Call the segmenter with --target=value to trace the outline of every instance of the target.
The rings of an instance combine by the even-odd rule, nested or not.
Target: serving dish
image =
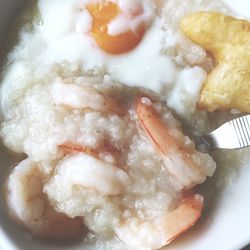
[[[245,149],[240,154],[237,152],[219,152],[219,154],[225,154],[225,157],[229,157],[231,165],[221,168],[219,163],[215,176],[210,180],[200,187],[200,191],[207,197],[205,206],[206,210],[200,222],[191,230],[175,242],[165,249],[190,249],[194,250],[199,249],[223,249],[221,250],[239,249],[250,242],[250,232],[249,228],[250,218],[249,212],[250,206],[250,200],[247,199],[247,195],[250,188],[249,177],[250,179],[249,162],[249,149]],[[27,232],[16,226],[9,219],[4,204],[4,193],[1,191],[0,214],[0,245],[1,249],[19,250],[20,249],[39,249],[43,250],[50,249],[82,249],[82,245],[78,244],[74,245],[53,245],[38,241],[30,236]],[[7,44],[6,37],[10,26],[20,9],[27,1],[1,0],[0,5],[0,38],[2,55],[4,52],[4,43]],[[2,185],[11,165],[10,156],[2,146],[0,158],[0,182]],[[85,246],[86,250],[95,249],[90,246]]]

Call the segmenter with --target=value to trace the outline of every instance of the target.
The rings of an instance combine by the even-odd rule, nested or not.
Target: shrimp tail
[[[183,200],[182,204],[176,209],[172,212],[166,220],[166,223],[170,225],[169,230],[169,239],[168,239],[166,244],[168,244],[180,235],[186,231],[196,223],[200,217],[203,209],[203,200],[204,200],[203,196],[199,195],[200,194],[196,194]],[[170,220],[174,221],[171,223],[167,222],[168,221]]]

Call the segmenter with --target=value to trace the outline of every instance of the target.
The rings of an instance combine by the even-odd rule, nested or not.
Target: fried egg
[[[206,61],[206,52],[201,48],[189,42],[177,28],[179,18],[192,9],[197,9],[201,7],[198,2],[188,3],[188,6],[180,4],[181,8],[177,9],[171,7],[171,2],[154,0],[40,0],[38,4],[37,16],[31,29],[27,27],[21,31],[21,41],[14,52],[10,56],[10,61],[16,61],[9,68],[3,85],[3,89],[8,85],[8,89],[3,91],[7,97],[2,100],[4,109],[8,110],[9,100],[8,94],[12,88],[17,89],[24,88],[29,83],[28,79],[31,72],[39,70],[38,74],[54,65],[69,62],[74,67],[80,67],[82,72],[93,74],[100,74],[127,85],[135,87],[143,87],[153,91],[169,104],[176,112],[187,117],[194,112],[201,87],[206,76],[206,72],[200,63]],[[204,2],[208,9],[222,8],[219,3],[213,4]],[[190,85],[196,85],[190,96],[185,94]],[[175,14],[171,20],[167,19],[174,10]],[[184,107],[186,102],[190,103],[190,107]]]

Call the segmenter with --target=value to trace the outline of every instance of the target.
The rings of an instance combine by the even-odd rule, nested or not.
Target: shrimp
[[[29,158],[20,163],[15,168],[9,177],[7,183],[7,201],[10,211],[11,216],[15,219],[22,225],[29,230],[36,236],[48,240],[70,241],[79,238],[83,233],[83,222],[81,218],[77,217],[73,219],[68,217],[64,214],[57,212],[49,203],[46,196],[43,192],[43,181],[44,177],[42,172],[37,165],[33,163]]]
[[[84,152],[90,154],[94,156],[95,155],[97,155],[97,151],[89,147],[87,147],[80,145],[74,144],[72,143],[68,142],[63,144],[58,145],[58,148],[62,150],[67,154],[71,154],[75,153]]]
[[[152,101],[148,97],[143,97],[137,101],[136,108],[136,112],[138,116],[141,126],[146,134],[150,140],[162,157],[166,167],[171,174],[175,176],[177,180],[183,188],[191,188],[197,184],[204,182],[207,176],[212,176],[215,169],[215,164],[211,157],[206,154],[204,154],[197,152],[192,144],[188,145],[185,144],[185,138],[183,134],[179,131],[178,135],[182,139],[178,140],[172,136],[169,130],[167,125],[162,121],[154,108]]]
[[[44,190],[48,193],[49,197],[53,198],[54,188],[50,189],[56,184],[61,186],[65,184],[65,190],[73,188],[75,185],[84,187],[89,189],[93,189],[103,195],[115,196],[121,193],[126,185],[129,184],[129,177],[126,172],[111,164],[102,161],[92,156],[85,153],[79,153],[66,157],[57,167],[57,172],[55,176],[47,183]]]
[[[133,217],[122,223],[116,227],[116,233],[119,239],[127,245],[132,247],[136,249],[158,249],[168,244],[182,233],[189,229],[199,218],[201,214],[203,207],[203,198],[200,194],[196,194],[183,200],[181,204],[177,208],[172,211],[159,215],[154,218],[150,220],[143,221],[136,217]]]
[[[103,151],[110,150],[110,151],[114,151],[116,149],[107,143],[102,147],[94,148],[89,147],[82,145],[80,145],[75,143],[67,142],[63,143],[65,144],[61,144],[57,146],[66,153],[70,154],[76,152],[74,153],[80,152],[84,152],[90,155],[96,156]]]
[[[63,105],[78,109],[91,109],[101,111],[106,111],[113,112],[119,115],[123,115],[124,112],[120,105],[110,98],[106,97],[99,93],[93,88],[85,86],[80,86],[73,84],[64,84],[58,81],[53,84],[51,91],[51,95],[53,100],[56,105]]]

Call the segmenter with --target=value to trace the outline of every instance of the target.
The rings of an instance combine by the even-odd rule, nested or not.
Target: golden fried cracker
[[[199,12],[187,16],[182,19],[180,23],[180,28],[191,40],[212,53],[217,63],[216,67],[210,72],[201,92],[200,100],[198,104],[198,107],[212,111],[216,109],[238,109],[245,112],[250,112],[250,24],[248,21],[238,19],[215,12]]]

